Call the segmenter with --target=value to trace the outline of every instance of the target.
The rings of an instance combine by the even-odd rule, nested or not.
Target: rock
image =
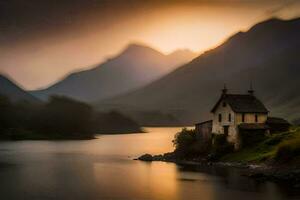
[[[166,160],[172,160],[177,159],[177,157],[175,153],[174,152],[171,152],[163,154],[163,159]]]
[[[141,156],[138,158],[138,160],[150,162],[153,161],[153,156],[150,154],[145,154]]]
[[[300,184],[296,184],[292,187],[296,188],[300,188]]]
[[[265,174],[261,173],[253,173],[249,175],[249,177],[257,179],[260,179],[265,177]]]
[[[163,161],[164,160],[164,156],[162,155],[154,155],[153,157],[153,161]]]
[[[174,162],[176,159],[176,155],[172,152],[170,153],[166,153],[162,155],[157,155],[145,154],[141,156],[134,160],[149,161],[147,162],[155,161],[159,161]]]

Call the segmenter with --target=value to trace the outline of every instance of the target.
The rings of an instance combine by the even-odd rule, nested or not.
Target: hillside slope
[[[209,111],[219,96],[224,83],[228,85],[230,92],[239,92],[243,93],[247,91],[252,80],[256,95],[265,102],[272,115],[276,115],[286,117],[290,120],[295,120],[300,118],[300,81],[298,77],[300,69],[300,59],[298,55],[300,48],[300,19],[287,20],[271,19],[254,26],[246,32],[240,32],[232,36],[220,46],[201,55],[192,61],[159,80],[145,87],[134,92],[105,101],[100,102],[96,105],[98,109],[120,109],[135,116],[139,113],[147,111],[157,111],[174,116],[181,122],[185,124],[190,124],[210,118]]]
[[[188,50],[177,51],[169,55],[165,55],[149,47],[135,44],[131,44],[117,56],[89,70],[74,73],[68,76],[64,79],[48,88],[32,92],[33,95],[46,100],[50,95],[57,94],[67,96],[78,100],[90,102],[100,100],[122,94],[144,86],[160,78],[173,70],[179,66],[190,61],[196,55]]]
[[[30,94],[28,93],[15,83],[7,77],[3,75],[0,75],[0,95],[3,96],[7,97],[12,101],[16,102],[17,101],[26,101],[30,102],[35,103],[39,102],[39,100]]]

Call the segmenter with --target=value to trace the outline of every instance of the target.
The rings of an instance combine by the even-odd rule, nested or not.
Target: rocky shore
[[[264,164],[265,163],[259,164],[248,163],[236,162],[217,162],[219,161],[211,162],[204,158],[182,159],[176,157],[174,153],[166,153],[162,155],[157,155],[145,154],[134,160],[138,160],[148,162],[158,161],[167,162],[171,162],[179,165],[200,166],[225,167],[232,168],[236,168],[240,169],[241,173],[240,175],[255,179],[257,181],[264,182],[269,181],[279,183],[283,183],[295,188],[300,188],[300,168],[296,166],[286,167],[276,165]]]

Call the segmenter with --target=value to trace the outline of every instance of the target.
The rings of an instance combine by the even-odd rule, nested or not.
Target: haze
[[[187,48],[199,53],[218,45],[231,35],[241,30],[246,30],[255,23],[271,17],[278,17],[287,19],[299,16],[300,10],[300,1],[277,0],[269,1],[198,1],[194,0],[182,1],[171,0],[159,1],[140,1],[136,0],[126,1],[75,0],[71,2],[66,0],[57,1],[47,0],[42,1],[34,0],[13,0],[8,2],[0,1],[0,44],[0,72],[7,74],[27,89],[34,89],[46,86],[60,79],[70,72],[91,67],[118,53],[130,43],[144,43],[166,54],[178,49]]]

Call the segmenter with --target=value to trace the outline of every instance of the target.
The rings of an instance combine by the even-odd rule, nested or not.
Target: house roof
[[[262,123],[243,123],[238,126],[240,128],[238,129],[247,130],[264,130],[269,128],[266,124]]]
[[[268,111],[264,104],[253,95],[249,94],[223,94],[218,101],[211,111],[212,112],[214,113],[216,110],[218,106],[223,100],[228,104],[229,104],[233,111],[237,113],[268,113]]]
[[[199,125],[211,123],[214,121],[212,120],[207,120],[209,121],[199,122],[201,123],[197,123],[194,125]]]
[[[288,121],[282,118],[274,117],[268,117],[266,123],[269,124],[290,124]]]

